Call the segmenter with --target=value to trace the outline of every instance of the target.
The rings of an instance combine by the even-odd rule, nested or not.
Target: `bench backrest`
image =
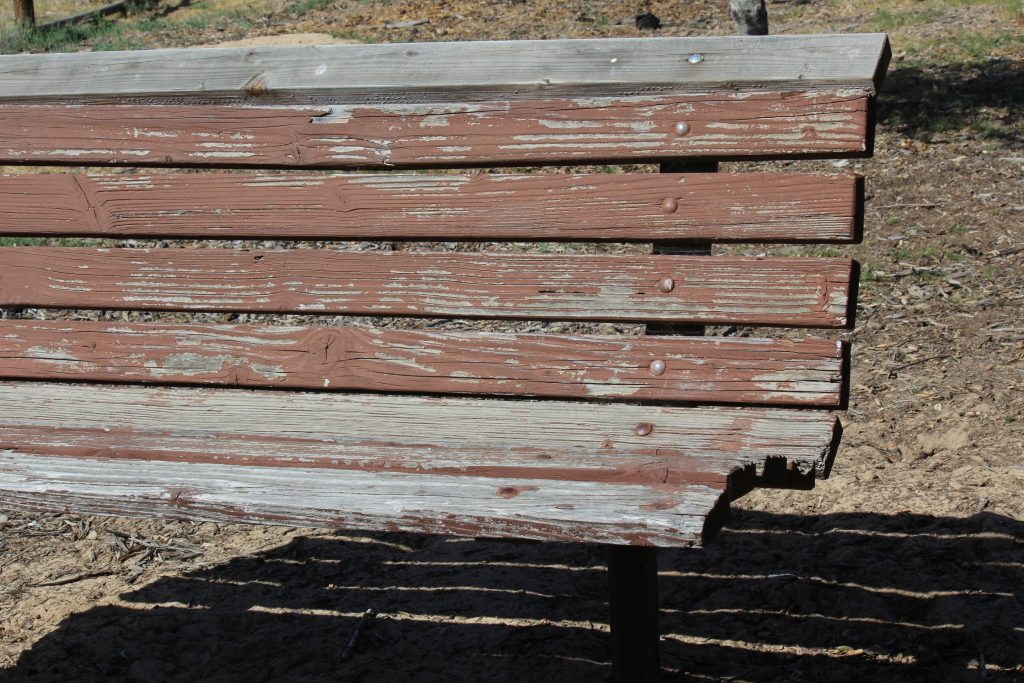
[[[803,485],[829,468],[846,390],[846,348],[836,339],[687,338],[640,335],[626,326],[643,323],[848,328],[854,317],[857,268],[849,258],[650,254],[646,242],[700,251],[710,242],[853,243],[862,231],[863,181],[852,175],[792,173],[603,173],[594,168],[555,173],[394,173],[411,169],[866,156],[872,152],[873,99],[889,53],[884,35],[739,37],[179,50],[0,57],[0,164],[203,168],[203,172],[29,173],[0,176],[0,236],[110,240],[91,246],[20,245],[0,247],[0,307],[62,310],[56,317],[0,320],[0,503],[132,514],[152,511],[195,517],[625,543],[690,544],[710,534],[727,500],[760,481]],[[374,170],[375,174],[292,173],[281,169]],[[245,319],[253,314],[285,315],[269,328]],[[387,317],[428,319],[415,326],[379,321]],[[370,316],[349,325],[327,316]],[[290,249],[264,240],[306,241]],[[201,240],[183,246],[158,240]]]

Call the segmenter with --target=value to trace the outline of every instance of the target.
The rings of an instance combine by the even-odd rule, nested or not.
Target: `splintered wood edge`
[[[70,448],[79,455],[105,451],[145,451],[180,452],[183,459],[202,451],[217,457],[288,467],[308,466],[419,471],[490,471],[489,467],[526,472],[540,478],[569,462],[583,470],[596,468],[590,477],[668,482],[704,470],[722,473],[723,463],[753,464],[761,474],[768,460],[786,460],[790,469],[823,473],[835,434],[836,415],[828,411],[757,407],[690,407],[395,395],[262,391],[245,389],[121,386],[32,382],[4,382],[0,384],[0,443],[26,447],[26,440]],[[641,459],[639,463],[662,460],[671,465],[666,472],[653,468],[601,471],[620,457]],[[539,447],[552,457],[537,458]],[[464,427],[451,430],[454,419]],[[246,454],[257,443],[258,453]]]
[[[7,101],[70,98],[94,99],[195,96],[251,101],[276,97],[316,99],[318,94],[360,102],[389,91],[408,101],[465,99],[467,91],[484,90],[490,95],[529,96],[543,91],[570,92],[616,88],[666,90],[677,88],[734,88],[743,84],[800,83],[806,87],[839,83],[875,88],[880,82],[889,48],[885,34],[832,34],[828,35],[693,37],[521,41],[189,49],[0,56],[0,99]]]
[[[581,405],[558,403],[241,391],[0,383],[0,503],[33,509],[72,508],[106,514],[159,514],[188,518],[591,542],[688,546],[709,538],[727,516],[728,502],[754,487],[768,474],[766,463],[803,451],[787,469],[795,473],[813,473],[834,446],[834,414],[812,411]],[[641,435],[634,423],[646,419],[654,421],[653,431]],[[468,425],[488,423],[487,433]],[[467,428],[448,429],[453,420]],[[379,425],[389,425],[386,438]]]
[[[565,481],[548,481],[343,471],[258,468],[162,461],[96,460],[43,456],[0,448],[0,503],[4,508],[37,511],[77,510],[81,513],[120,516],[154,516],[201,521],[259,523],[263,524],[586,543],[690,547],[706,542],[718,530],[729,512],[725,484],[665,487],[659,491],[647,486]]]

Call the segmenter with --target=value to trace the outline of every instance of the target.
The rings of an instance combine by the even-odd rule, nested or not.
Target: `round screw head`
[[[686,59],[691,64],[698,64],[704,61],[704,55],[699,53],[693,53]]]
[[[674,288],[675,284],[673,279],[669,277],[659,279],[658,285],[658,289],[664,293],[670,293]]]
[[[651,374],[655,376],[659,376],[665,373],[666,367],[665,362],[659,359],[651,362],[649,368]]]
[[[666,198],[662,203],[662,209],[664,213],[669,214],[676,212],[678,208],[678,200],[674,198]]]
[[[637,436],[646,436],[652,433],[655,425],[648,423],[638,423],[635,428],[634,431]]]
[[[689,132],[690,128],[689,124],[684,121],[680,121],[675,126],[675,132],[677,136],[684,136]]]

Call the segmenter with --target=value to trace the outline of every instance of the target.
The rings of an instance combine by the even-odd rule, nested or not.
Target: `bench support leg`
[[[657,556],[657,549],[649,547],[623,546],[608,546],[608,565],[611,624],[613,679],[616,683],[652,683],[660,679]]]

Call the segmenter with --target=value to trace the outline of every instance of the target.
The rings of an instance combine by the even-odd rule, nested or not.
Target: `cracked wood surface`
[[[816,35],[745,37],[690,37],[354,45],[224,48],[0,56],[0,101],[39,98],[93,100],[170,99],[192,96],[215,100],[314,100],[326,97],[345,102],[376,100],[383,95],[396,103],[453,98],[463,102],[475,96],[532,97],[541,92],[599,92],[616,93],[717,88],[762,87],[766,84],[799,83],[804,87],[841,83],[874,90],[879,86],[890,52],[885,34]]]
[[[89,165],[332,168],[453,167],[699,158],[741,159],[865,155],[870,153],[870,96],[866,90],[842,89],[822,92],[768,91],[659,96],[489,101],[477,103],[380,104],[291,107],[200,105],[0,105],[0,162]]]
[[[606,255],[569,255],[378,252],[344,252],[321,249],[258,251],[219,249],[99,249],[43,247],[0,248],[0,305],[18,307],[259,312],[479,318],[552,319],[611,321],[662,321],[842,328],[849,323],[854,264],[847,259]]]
[[[4,508],[46,512],[67,509],[83,514],[147,517],[157,516],[204,521],[258,523],[304,527],[318,527],[571,542],[688,547],[702,544],[718,530],[727,514],[726,483],[661,486],[508,478],[457,477],[301,469],[249,468],[190,462],[76,459],[33,455],[16,450],[0,449],[0,503]]]
[[[832,413],[777,409],[669,407],[238,390],[0,383],[0,505],[44,510],[67,506],[100,514],[159,514],[192,518],[580,541],[688,546],[713,533],[729,501],[754,485],[755,471],[771,469],[809,473],[826,470],[834,449],[836,422]]]
[[[0,378],[0,430],[0,505],[25,508],[536,539],[683,546],[704,542],[722,524],[730,501],[757,485],[804,487],[828,473],[841,431],[833,413],[776,406],[833,407],[845,403],[845,348],[835,342],[434,332],[363,328],[299,328],[14,320],[0,322]],[[310,169],[373,169],[866,156],[873,146],[873,101],[890,52],[884,35],[688,38],[189,50],[0,57],[0,163]],[[856,177],[793,174],[540,176],[106,175],[0,177],[0,235],[255,239],[845,242],[860,239],[864,187]],[[839,259],[472,253],[373,253],[318,250],[8,248],[0,249],[0,305],[18,307],[377,315],[843,327],[852,324],[857,264]],[[671,406],[666,401],[737,402],[751,407]]]
[[[32,236],[79,236],[176,238],[309,239],[592,240],[640,241],[693,239],[698,240],[803,242],[847,242],[857,240],[862,217],[862,180],[852,175],[794,173],[515,175],[230,175],[213,173],[170,175],[113,175],[55,174],[0,176],[0,234]]]
[[[752,338],[673,338],[545,334],[445,333],[358,327],[317,327],[265,328],[237,325],[169,325],[58,321],[0,320],[0,378],[157,384],[200,384],[410,393],[500,394],[614,400],[677,401],[838,407],[844,398],[844,355],[841,343],[822,340],[775,340]]]

